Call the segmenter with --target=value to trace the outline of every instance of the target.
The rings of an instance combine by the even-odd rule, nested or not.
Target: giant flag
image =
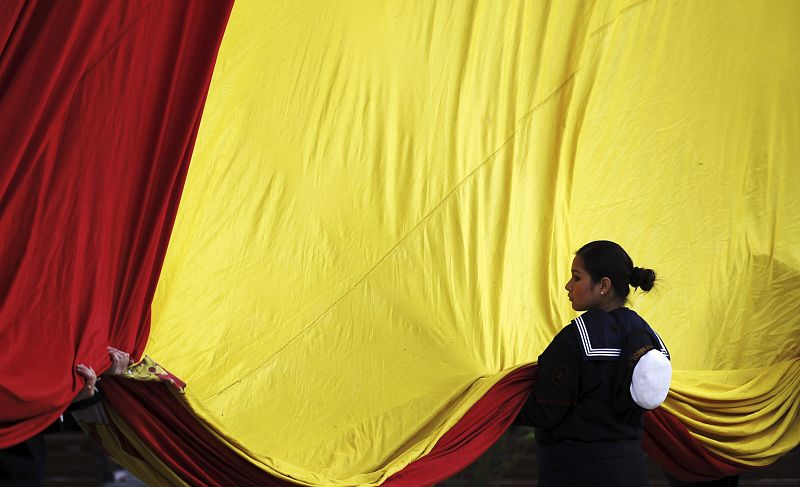
[[[2,124],[15,138],[1,182],[4,229],[2,343],[14,352],[3,358],[3,446],[30,437],[63,409],[79,385],[71,367],[82,360],[102,367],[106,342],[130,348],[162,379],[186,382],[185,395],[159,382],[104,381],[106,419],[86,427],[108,450],[153,484],[230,485],[422,485],[439,481],[475,458],[511,423],[535,377],[534,361],[556,332],[574,317],[563,289],[573,252],[588,240],[613,239],[630,251],[635,263],[658,271],[657,291],[630,300],[669,344],[675,371],[668,401],[646,417],[646,449],[668,470],[685,480],[704,480],[766,465],[800,443],[800,200],[800,170],[792,161],[800,152],[800,59],[792,54],[800,39],[800,9],[797,3],[612,1],[589,2],[240,2],[227,6],[196,4],[191,14],[165,15],[169,3],[120,3],[119,20],[64,28],[42,4],[24,4],[8,36],[2,59]],[[69,43],[54,56],[53,44],[97,35],[93,44]],[[30,83],[46,75],[48,92]],[[42,361],[40,349],[59,359]]]

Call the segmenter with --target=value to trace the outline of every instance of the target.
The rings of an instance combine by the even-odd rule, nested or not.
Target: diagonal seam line
[[[646,3],[648,3],[652,0],[641,0],[623,8],[617,12],[613,18],[604,24],[600,26],[593,31],[589,33],[589,37],[594,37],[611,26],[611,24],[615,23],[622,15],[633,9],[641,6]]]
[[[357,287],[384,261],[405,241],[436,212],[446,203],[455,192],[459,189],[500,152],[501,152],[510,141],[515,138],[519,130],[518,126],[507,139],[490,155],[457,183],[453,187],[441,200],[393,245],[370,269],[339,298],[309,323],[309,325],[300,332],[300,334],[320,320],[327,312],[346,297]],[[548,102],[568,84],[580,70],[580,68],[574,72],[554,91],[520,118],[516,123],[519,124]]]
[[[382,263],[405,241],[436,212],[442,207],[449,198],[490,161],[515,137],[520,129],[519,124],[549,102],[571,82],[582,68],[579,67],[568,76],[556,89],[517,120],[517,125],[511,135],[490,155],[457,183],[441,200],[408,231],[356,282],[336,300],[270,356],[250,371],[224,388],[204,398],[206,400],[217,396],[244,380],[280,354],[291,344],[315,325],[339,303],[350,294]]]
[[[217,396],[250,376],[278,355],[298,338],[303,335],[353,291],[385,260],[419,227],[437,211],[462,185],[491,160],[516,136],[519,130],[517,126],[511,135],[501,144],[499,148],[483,161],[460,181],[424,216],[404,235],[357,281],[335,301],[323,311],[272,355],[246,374],[226,387],[206,398],[207,399]],[[564,82],[546,97],[517,120],[518,125],[523,121],[551,100],[573,80],[583,67],[579,67],[565,78]],[[614,23],[625,13],[650,1],[651,0],[642,0],[630,5],[617,12],[613,19],[599,27],[590,33],[588,37],[594,37]]]

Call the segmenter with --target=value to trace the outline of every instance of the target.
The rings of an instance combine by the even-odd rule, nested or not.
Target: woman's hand
[[[84,387],[80,390],[73,400],[73,402],[81,401],[92,397],[95,393],[96,389],[95,385],[97,380],[97,377],[93,369],[83,364],[78,364],[76,367],[77,372],[85,381]]]
[[[110,375],[125,375],[129,366],[132,362],[129,354],[109,346],[107,348],[112,360],[112,366],[104,373]]]

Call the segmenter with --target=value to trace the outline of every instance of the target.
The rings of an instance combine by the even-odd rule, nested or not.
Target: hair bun
[[[655,282],[656,276],[655,272],[651,269],[636,267],[634,265],[630,281],[631,286],[638,288],[646,292],[652,289]]]

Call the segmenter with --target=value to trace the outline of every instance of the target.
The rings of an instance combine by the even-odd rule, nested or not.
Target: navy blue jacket
[[[539,357],[537,382],[531,395],[517,418],[516,424],[535,426],[540,455],[540,470],[555,469],[592,459],[630,455],[641,455],[641,435],[643,410],[631,400],[629,390],[632,369],[643,350],[658,349],[669,356],[667,349],[655,331],[635,311],[622,307],[608,313],[601,310],[589,310],[561,330]]]

